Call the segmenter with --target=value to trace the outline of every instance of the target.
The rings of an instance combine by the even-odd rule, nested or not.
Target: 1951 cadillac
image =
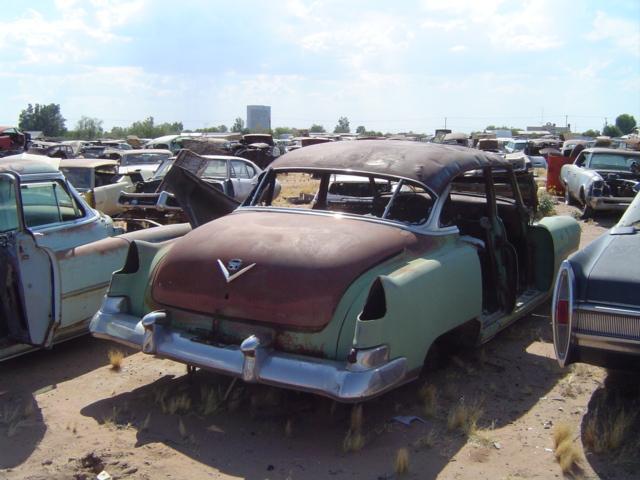
[[[616,226],[584,248],[571,256],[563,263],[557,276],[552,307],[552,319],[556,357],[561,367],[578,361],[611,368],[640,370],[640,193],[635,198]]]
[[[113,276],[110,289],[90,327],[93,334],[142,349],[145,353],[256,382],[311,392],[346,402],[363,401],[417,378],[432,347],[451,340],[471,345],[488,339],[547,299],[560,262],[579,246],[580,227],[571,217],[548,217],[534,224],[535,197],[523,200],[518,184],[531,185],[531,174],[521,171],[516,177],[509,163],[492,153],[460,147],[414,142],[365,140],[319,144],[290,152],[274,161],[244,203],[229,214],[204,224],[167,246],[133,241],[124,268]],[[328,188],[334,176],[369,178],[370,196],[352,197],[358,208],[343,202],[328,202]],[[286,203],[290,193],[311,195],[314,201],[304,209]],[[283,195],[274,200],[276,181],[281,183]]]

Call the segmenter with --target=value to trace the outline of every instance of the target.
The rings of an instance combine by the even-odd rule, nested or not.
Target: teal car
[[[136,239],[162,243],[190,231],[189,224],[177,225],[121,235],[122,231],[115,227],[111,218],[91,208],[71,185],[53,162],[41,156],[24,154],[0,159],[0,361],[40,348],[48,348],[57,343],[88,333],[89,322],[99,307],[113,273],[123,266],[131,242]]]
[[[244,203],[230,213],[198,226],[185,236],[163,245],[132,241],[124,268],[114,274],[109,290],[90,327],[94,336],[115,340],[149,354],[254,382],[315,393],[345,402],[359,402],[381,394],[417,378],[430,351],[437,345],[454,340],[471,346],[490,340],[495,334],[548,299],[559,264],[579,246],[580,227],[571,217],[547,217],[535,223],[536,191],[531,173],[514,173],[510,164],[495,154],[462,147],[415,142],[366,140],[324,143],[286,153],[271,164]],[[340,202],[328,201],[330,184],[334,176],[368,179],[371,194],[347,197]],[[193,207],[204,199],[201,189],[188,187],[180,200],[189,212],[204,211]],[[314,199],[309,204],[296,201],[302,197]],[[275,198],[277,181],[281,186],[281,195]]]

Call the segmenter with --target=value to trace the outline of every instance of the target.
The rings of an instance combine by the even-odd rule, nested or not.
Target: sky
[[[602,128],[606,118],[611,124],[619,113],[630,113],[640,122],[640,1],[636,0],[404,0],[400,1],[350,0],[286,0],[269,2],[246,0],[82,0],[28,1],[4,0],[0,22],[0,124],[16,125],[20,111],[30,103],[59,103],[70,130],[82,115],[101,119],[106,130],[152,116],[157,123],[180,121],[189,129],[231,124],[239,116],[246,119],[246,104],[264,104],[272,107],[272,126],[307,128],[315,122],[332,131],[340,116],[348,117],[353,131],[359,125],[382,132],[430,132],[445,125],[455,131],[471,132],[491,124],[521,127],[549,122],[564,126],[567,121],[574,131]]]

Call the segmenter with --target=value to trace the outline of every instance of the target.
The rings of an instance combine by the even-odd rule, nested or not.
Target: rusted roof
[[[420,142],[364,140],[356,142],[333,142],[310,146],[287,153],[275,160],[270,166],[275,169],[310,169],[347,170],[355,172],[394,176],[409,179],[421,183],[437,194],[441,194],[453,178],[464,172],[489,166],[507,167],[508,163],[493,153],[457,146]]]

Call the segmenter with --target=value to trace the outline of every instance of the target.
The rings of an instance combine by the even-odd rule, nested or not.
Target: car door
[[[235,199],[242,202],[249,194],[257,183],[257,173],[254,167],[247,162],[240,160],[231,160],[230,165],[230,176],[234,186]]]
[[[68,186],[62,178],[21,184],[21,196],[23,212],[26,227],[36,235],[38,245],[51,253],[59,280],[60,330],[78,328],[95,313],[106,290],[112,273],[123,265],[127,242],[119,239],[106,243],[96,242],[114,233],[111,221],[103,217],[86,205]]]
[[[58,285],[51,253],[37,244],[36,240],[37,236],[27,228],[24,219],[20,191],[20,183],[17,177],[3,172],[0,176],[0,337],[36,346],[50,346],[55,328],[59,324]]]
[[[129,177],[130,176],[118,176],[116,167],[106,166],[98,166],[93,171],[94,197],[96,209],[108,215],[116,215],[122,211],[122,207],[118,205],[118,198],[123,191],[128,192],[133,191],[134,186]],[[112,180],[117,180],[114,184]]]

